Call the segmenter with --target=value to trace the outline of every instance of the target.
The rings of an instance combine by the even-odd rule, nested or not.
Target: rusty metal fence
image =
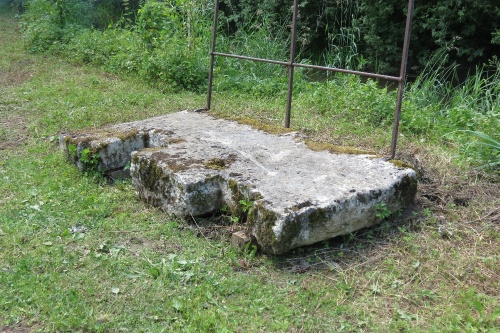
[[[216,52],[216,46],[217,28],[219,9],[219,0],[215,0],[212,37],[210,56],[210,64],[208,90],[206,110],[210,110],[212,95],[214,62],[215,56],[227,57],[260,62],[275,64],[288,67],[288,90],[285,121],[285,127],[290,128],[293,86],[294,67],[300,67],[335,72],[351,74],[377,79],[381,79],[398,82],[398,87],[396,105],[394,114],[393,129],[390,151],[390,157],[394,158],[396,151],[397,142],[405,81],[412,21],[414,4],[414,0],[409,0],[402,53],[402,57],[399,76],[398,77],[373,73],[321,66],[298,63],[295,62],[296,54],[297,26],[298,16],[299,0],[294,0],[291,30],[291,41],[289,62],[258,58],[240,55]]]

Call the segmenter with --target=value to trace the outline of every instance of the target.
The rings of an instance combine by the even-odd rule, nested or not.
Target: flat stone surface
[[[280,254],[294,248],[352,232],[379,222],[381,213],[394,213],[402,209],[412,201],[416,192],[416,175],[412,169],[399,168],[384,159],[368,155],[333,154],[326,151],[312,151],[293,133],[282,135],[272,135],[248,126],[198,113],[184,111],[136,122],[125,123],[94,131],[60,135],[61,148],[75,161],[81,170],[91,166],[87,158],[82,162],[81,154],[86,149],[94,154],[100,170],[107,172],[121,168],[129,162],[132,150],[130,174],[139,197],[171,214],[185,218],[214,214],[223,209],[247,222],[251,234],[265,253]],[[243,207],[252,205],[248,210]]]

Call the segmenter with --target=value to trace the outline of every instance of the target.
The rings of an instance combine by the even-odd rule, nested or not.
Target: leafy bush
[[[120,39],[124,39],[124,31],[110,29],[103,32],[98,30],[86,29],[80,32],[65,48],[65,52],[71,59],[97,65],[103,65],[107,63],[112,56],[116,54],[119,48]]]
[[[139,74],[156,85],[164,89],[186,89],[194,91],[198,91],[205,87],[208,70],[208,57],[207,53],[210,37],[207,33],[210,29],[207,21],[203,20],[206,11],[202,7],[202,1],[185,0],[172,2],[147,1],[142,8],[138,11],[137,24],[135,28],[137,35],[142,41],[146,50],[144,56],[144,61],[139,69]]]
[[[56,4],[50,1],[36,0],[31,0],[26,5],[28,10],[23,16],[23,20],[21,24],[21,28],[25,39],[30,51],[38,52],[47,50],[55,43],[61,40],[64,35],[64,27],[60,23],[63,18],[59,17],[59,13]]]
[[[55,0],[51,1],[41,0],[29,0],[25,2],[26,10],[22,17],[21,27],[28,49],[33,52],[41,52],[53,49],[58,49],[60,45],[68,43],[81,29],[89,24],[89,16],[90,2],[74,0]]]
[[[136,28],[143,42],[150,47],[155,47],[162,42],[162,39],[170,37],[179,32],[177,29],[179,28],[176,16],[176,7],[167,2],[151,1],[147,1],[138,12],[138,16]]]
[[[208,66],[208,57],[202,53],[201,49],[189,48],[185,47],[185,40],[181,40],[177,38],[172,38],[168,44],[146,52],[144,60],[139,70],[139,74],[155,85],[165,90],[178,90],[185,89],[193,91],[199,91],[205,88],[205,84],[207,80]]]

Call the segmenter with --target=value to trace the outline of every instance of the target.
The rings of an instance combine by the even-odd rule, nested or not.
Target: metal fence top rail
[[[295,63],[296,53],[297,26],[299,6],[299,0],[294,0],[292,22],[290,54],[290,59],[288,62],[269,59],[265,59],[240,55],[216,52],[216,42],[217,26],[219,10],[219,0],[215,0],[215,6],[212,33],[212,39],[210,55],[210,64],[208,89],[206,110],[211,109],[211,101],[213,86],[213,82],[214,60],[215,56],[227,57],[287,66],[289,70],[288,79],[288,88],[287,103],[285,121],[285,127],[289,128],[290,124],[293,88],[293,82],[294,68],[298,67],[322,70],[357,75],[375,79],[381,79],[398,82],[398,90],[394,115],[392,138],[390,150],[390,158],[395,158],[401,112],[403,95],[406,73],[410,38],[414,4],[414,0],[408,0],[408,7],[404,38],[402,52],[402,56],[399,77],[366,72],[322,66],[298,63]]]

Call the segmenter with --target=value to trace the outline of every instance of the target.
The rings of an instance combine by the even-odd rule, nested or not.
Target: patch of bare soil
[[[438,161],[427,152],[401,152],[398,157],[412,166],[416,172],[419,184],[418,185],[417,201],[425,207],[433,208],[431,210],[445,210],[450,207],[457,206],[467,207],[473,203],[482,203],[500,198],[500,183],[494,174],[489,175],[480,173],[473,170],[464,175],[458,168],[455,168],[446,162]]]
[[[449,186],[444,186],[437,183],[419,184],[419,197],[425,205],[433,206],[435,208],[440,208],[444,209],[451,206],[460,206],[467,207],[472,202],[478,203],[487,200],[492,200],[500,197],[500,183],[489,183],[485,181],[474,182],[462,180],[450,184]],[[498,223],[500,217],[495,214]],[[500,210],[498,207],[496,211]]]
[[[26,124],[25,118],[19,115],[14,115],[12,116],[0,117],[0,150],[4,150],[16,148],[25,141],[28,136],[27,134],[28,130]]]
[[[15,63],[13,67],[6,69],[0,69],[0,85],[5,87],[10,86],[14,86],[19,85],[27,81],[32,77],[31,72],[28,67],[34,63],[28,59],[23,61],[19,61]]]
[[[8,327],[0,326],[0,333],[29,333],[35,331],[30,328],[28,328],[20,326],[12,326]]]

